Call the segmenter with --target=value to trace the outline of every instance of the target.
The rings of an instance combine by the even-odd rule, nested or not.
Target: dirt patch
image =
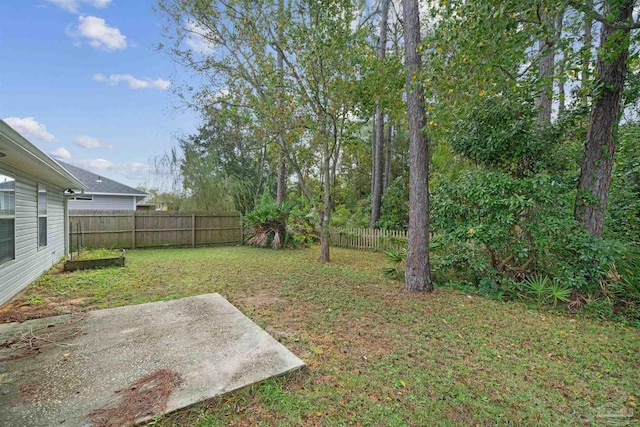
[[[478,421],[475,415],[473,409],[469,405],[461,404],[451,404],[448,411],[448,419],[458,425],[478,425]]]
[[[0,362],[4,362],[21,358],[37,354],[53,347],[67,347],[71,345],[67,342],[74,337],[83,333],[82,324],[83,317],[77,317],[72,319],[65,323],[49,324],[36,329],[32,328],[3,342],[0,342]]]
[[[170,394],[183,383],[180,375],[168,369],[161,369],[136,381],[127,388],[116,391],[117,395],[122,396],[119,404],[94,410],[88,414],[88,418],[94,421],[93,427],[119,427],[129,425],[139,418],[158,414],[165,410]]]
[[[48,306],[50,305],[41,305],[35,306],[27,305],[17,302],[9,303],[0,308],[0,323],[22,322],[27,320],[55,316],[59,312],[54,308]]]
[[[258,290],[255,294],[239,298],[235,301],[239,306],[248,307],[252,306],[257,308],[268,307],[283,302],[283,299],[277,296],[273,295],[270,291],[266,290]]]
[[[23,322],[27,320],[56,316],[62,314],[67,314],[71,312],[83,311],[87,309],[84,298],[67,299],[59,298],[43,304],[29,304],[22,300],[17,300],[6,304],[0,307],[0,323]]]

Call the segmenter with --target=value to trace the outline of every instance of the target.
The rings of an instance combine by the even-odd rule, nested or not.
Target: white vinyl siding
[[[83,210],[135,210],[136,204],[136,197],[132,196],[100,195],[93,195],[93,200],[69,200],[68,207],[70,211]]]
[[[37,199],[38,183],[29,177],[16,170],[3,166],[4,170],[16,178],[15,205],[15,258],[0,265],[0,304],[4,303],[33,281],[43,272],[50,268],[64,256],[65,249],[64,244],[64,208],[63,189],[47,184],[47,222],[47,247],[38,248],[38,220]]]

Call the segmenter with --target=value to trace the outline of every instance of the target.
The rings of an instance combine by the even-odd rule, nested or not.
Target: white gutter
[[[143,194],[123,193],[115,193],[95,192],[87,190],[86,193],[88,195],[101,195],[101,196],[105,195],[112,196],[121,196],[144,197],[148,196],[148,194],[144,193]]]

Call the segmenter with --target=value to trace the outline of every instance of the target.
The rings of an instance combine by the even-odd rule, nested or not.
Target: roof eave
[[[95,192],[87,190],[85,193],[87,195],[93,195],[120,196],[126,196],[141,197],[143,198],[148,196],[149,195],[145,193],[143,194],[121,193],[103,192]]]
[[[18,164],[23,163],[32,163],[33,169],[27,171],[35,175],[45,178],[53,183],[62,187],[83,190],[88,189],[84,184],[68,171],[54,160],[39,149],[7,124],[0,119],[0,143],[5,143],[0,145],[0,149],[8,151],[7,156],[16,156],[4,161],[10,165],[13,163],[7,160],[17,160]],[[42,167],[51,172],[50,174],[43,173]],[[6,145],[7,140],[12,146]]]

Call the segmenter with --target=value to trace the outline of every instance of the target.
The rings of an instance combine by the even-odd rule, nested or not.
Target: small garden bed
[[[65,261],[63,268],[65,272],[87,269],[102,268],[116,266],[121,267],[125,267],[125,250],[99,250],[82,252],[78,255],[72,254],[72,259]]]

